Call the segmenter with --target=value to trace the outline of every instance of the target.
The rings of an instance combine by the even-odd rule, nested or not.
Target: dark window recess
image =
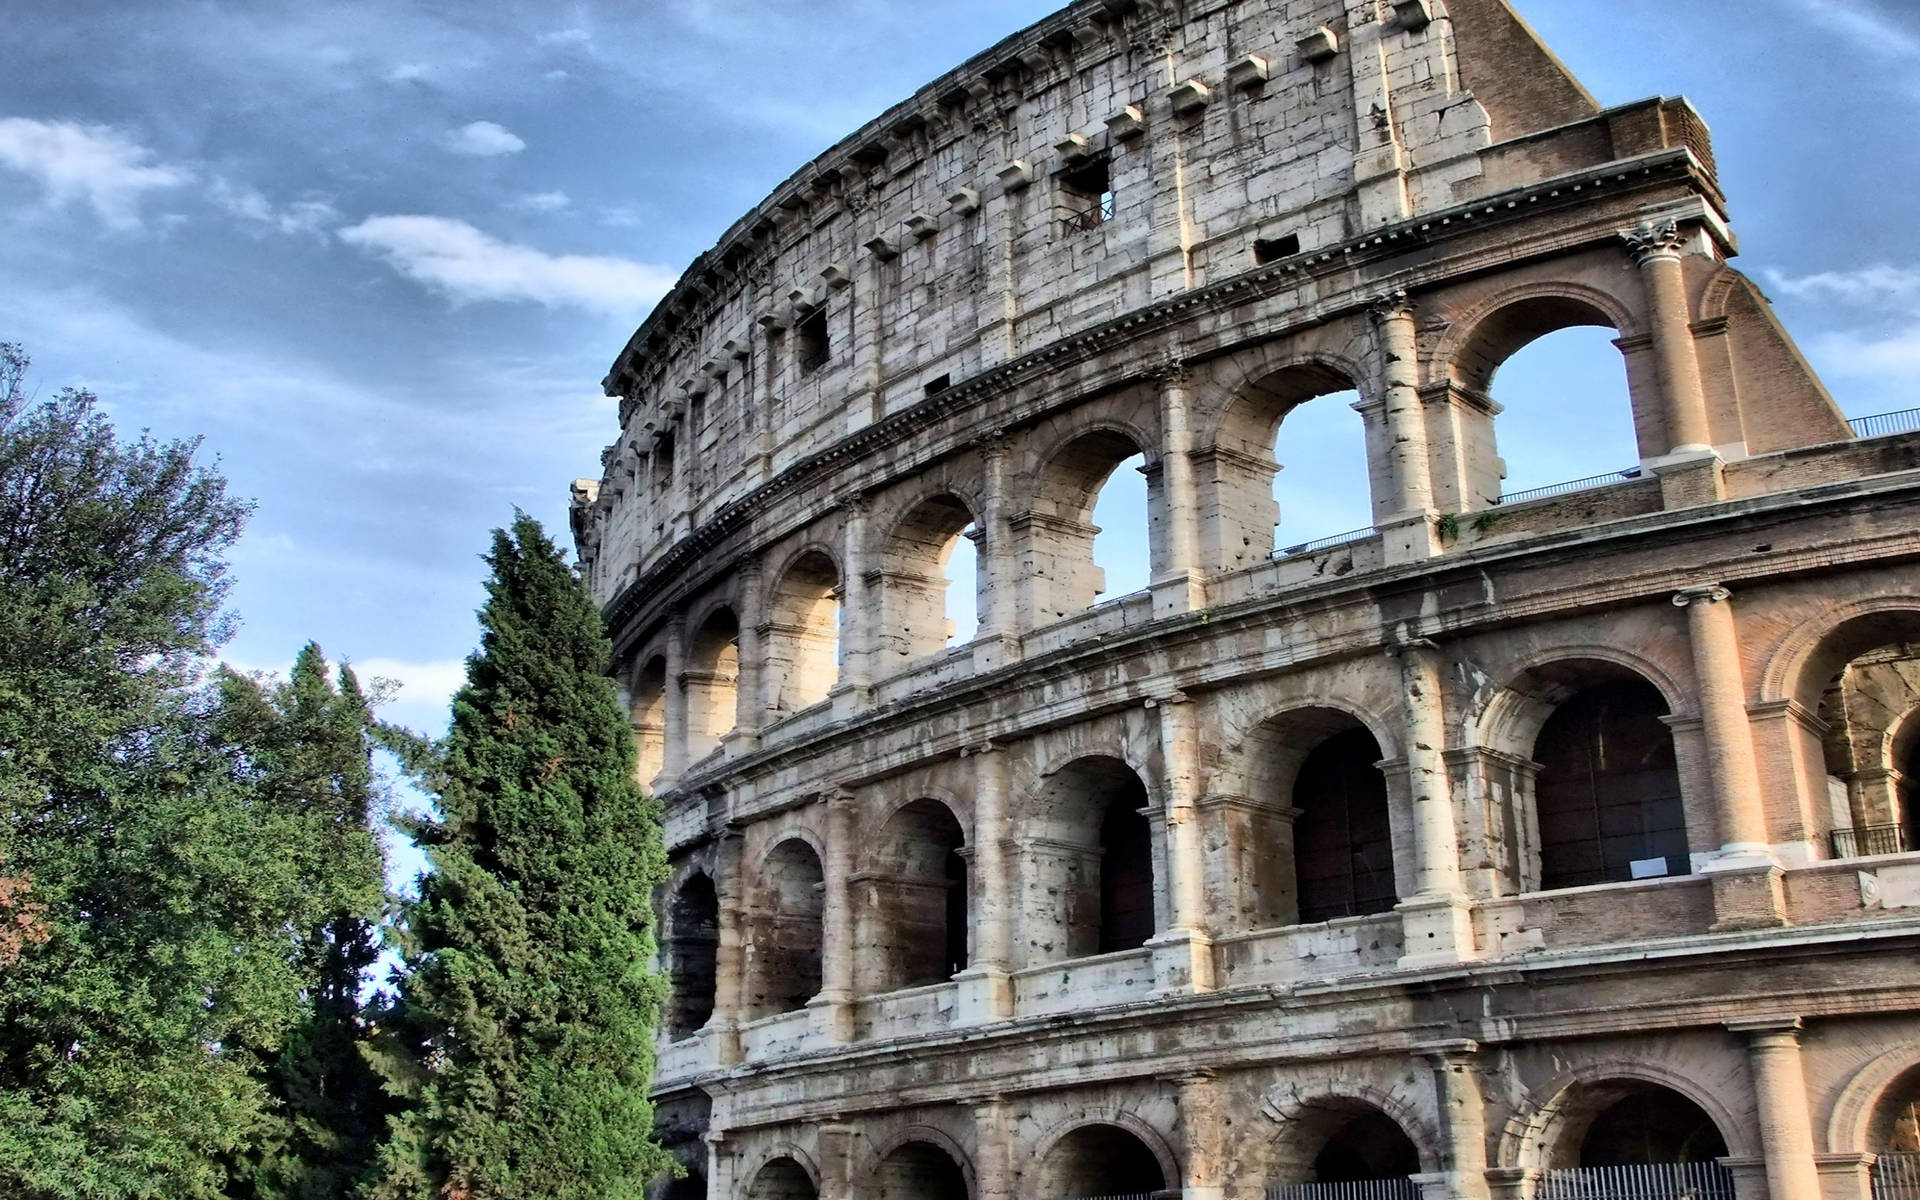
[[[1689,849],[1671,731],[1661,719],[1668,709],[1658,690],[1642,681],[1598,685],[1569,699],[1548,718],[1537,737],[1533,757],[1540,765],[1536,788],[1541,864],[1541,891],[1690,872]]]
[[[923,394],[930,397],[946,391],[951,387],[951,374],[944,374],[926,383]]]
[[[803,373],[810,373],[826,365],[831,355],[831,343],[826,309],[822,307],[815,310],[795,326],[795,350],[798,363]]]
[[[1255,265],[1265,265],[1298,254],[1301,249],[1299,236],[1290,234],[1283,237],[1268,239],[1257,239],[1252,246]]]
[[[1082,163],[1062,173],[1058,177],[1063,224],[1069,233],[1087,231],[1113,220],[1116,214],[1116,197],[1112,183],[1110,160],[1102,156]]]

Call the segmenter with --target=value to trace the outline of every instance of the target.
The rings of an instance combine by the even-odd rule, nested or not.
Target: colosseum
[[[1503,0],[1082,0],[938,78],[807,165],[729,229],[636,331],[606,379],[622,424],[599,478],[574,484],[575,537],[629,696],[642,778],[664,801],[673,873],[659,900],[671,992],[655,1072],[660,1133],[687,1169],[671,1200],[987,1200],[1182,1196],[1189,1200],[1896,1200],[1920,1195],[1920,763],[1920,413],[1849,422],[1742,273],[1705,121],[1681,98],[1600,107]],[[1614,339],[1637,464],[1555,487],[1508,490],[1494,374],[1533,341],[1589,326]],[[1370,503],[1353,532],[1300,540],[1273,499],[1296,409],[1350,417]],[[1110,595],[1095,537],[1129,539],[1148,561],[1140,590]],[[1145,488],[1136,527],[1095,529],[1094,504],[1115,479]]]

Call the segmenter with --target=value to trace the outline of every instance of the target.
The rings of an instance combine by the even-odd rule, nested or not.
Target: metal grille
[[[1873,1200],[1920,1200],[1920,1153],[1880,1154],[1873,1168]]]
[[[1674,1164],[1651,1164],[1553,1170],[1545,1172],[1536,1200],[1734,1200],[1734,1183],[1731,1173],[1717,1162]]]
[[[1636,467],[1616,472],[1573,480],[1502,496],[1493,503],[1500,505],[1508,505],[1581,491],[1639,478],[1642,472]]]
[[[1156,1192],[1109,1194],[1093,1196],[1081,1196],[1060,1198],[1060,1200],[1162,1200],[1169,1197],[1178,1197],[1182,1194],[1178,1191],[1159,1191]]]
[[[1899,824],[1834,829],[1831,834],[1833,856],[1837,858],[1900,854],[1909,849],[1906,830]]]
[[[1313,554],[1325,550],[1365,540],[1377,535],[1378,529],[1370,526],[1364,528],[1333,535],[1276,551],[1274,557],[1282,558]]]
[[[1920,409],[1907,409],[1855,419],[1848,422],[1857,438],[1870,438],[1887,436],[1920,430]]]
[[[1265,1200],[1421,1200],[1421,1188],[1409,1178],[1403,1176],[1376,1180],[1281,1185],[1267,1188]]]

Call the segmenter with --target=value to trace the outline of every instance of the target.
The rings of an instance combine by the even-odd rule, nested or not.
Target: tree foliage
[[[425,1200],[629,1200],[671,1167],[653,1138],[648,1088],[663,985],[652,970],[651,894],[666,872],[658,808],[638,790],[630,726],[605,671],[610,651],[598,612],[539,524],[523,515],[493,539],[481,648],[468,661],[468,682],[454,700],[452,729],[431,780],[440,816],[418,828],[432,866],[405,918],[406,960],[390,1072],[409,1107],[394,1123],[376,1196]]]

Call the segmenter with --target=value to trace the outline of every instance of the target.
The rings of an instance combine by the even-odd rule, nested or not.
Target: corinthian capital
[[[1412,318],[1415,314],[1415,306],[1409,294],[1403,289],[1395,288],[1377,296],[1369,302],[1368,311],[1375,323],[1383,323],[1391,319]]]
[[[1681,229],[1677,220],[1670,219],[1644,222],[1635,229],[1624,232],[1620,235],[1634,254],[1637,262],[1642,263],[1663,256],[1676,256],[1688,239]]]

